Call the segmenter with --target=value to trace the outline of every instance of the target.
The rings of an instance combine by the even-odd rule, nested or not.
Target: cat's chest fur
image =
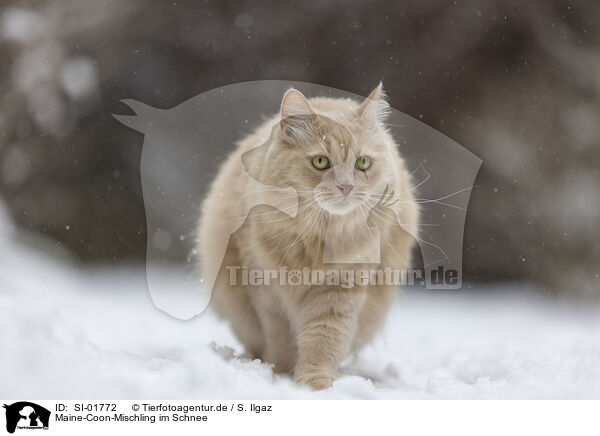
[[[323,213],[319,214],[301,213],[291,216],[273,207],[263,206],[254,208],[249,215],[247,223],[239,239],[240,251],[245,260],[256,268],[280,270],[283,266],[292,269],[325,269],[345,264],[379,263],[380,240],[379,229],[367,226],[366,217],[361,210],[347,216],[333,216]]]

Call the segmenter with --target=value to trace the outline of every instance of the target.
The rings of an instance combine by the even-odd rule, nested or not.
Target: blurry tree
[[[256,79],[286,79],[320,83],[364,95],[382,77],[392,105],[445,133],[485,160],[472,196],[465,237],[466,280],[528,280],[565,293],[597,296],[600,282],[598,220],[600,213],[600,102],[598,92],[600,81],[600,3],[593,1],[529,0],[487,0],[471,1],[411,0],[399,2],[347,1],[266,2],[202,1],[153,2],[137,0],[4,0],[0,24],[0,191],[18,223],[51,236],[87,260],[119,260],[144,256],[145,226],[138,168],[142,138],[114,121],[109,113],[123,110],[117,100],[130,97],[158,107],[171,107],[203,91],[229,83]]]

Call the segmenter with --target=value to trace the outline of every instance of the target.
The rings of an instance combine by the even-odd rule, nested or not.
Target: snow
[[[92,60],[86,57],[77,57],[68,60],[61,66],[60,81],[62,87],[72,99],[76,99],[85,97],[96,91],[97,73]]]
[[[47,241],[17,232],[0,209],[0,371],[0,391],[5,398],[170,399],[196,398],[211,399],[235,398],[270,399],[291,398],[362,399],[525,398],[600,398],[600,308],[593,306],[580,307],[540,297],[519,296],[519,287],[498,285],[493,289],[435,292],[413,291],[404,293],[394,307],[382,334],[356,358],[344,363],[341,377],[331,389],[317,393],[295,386],[287,376],[274,375],[269,365],[242,357],[242,349],[224,324],[208,311],[190,321],[177,320],[155,308],[146,289],[144,271],[138,265],[84,269]]]
[[[38,35],[41,27],[43,27],[43,23],[41,17],[35,12],[29,9],[14,8],[10,8],[2,14],[0,25],[1,33],[4,38],[17,42],[24,43]]]

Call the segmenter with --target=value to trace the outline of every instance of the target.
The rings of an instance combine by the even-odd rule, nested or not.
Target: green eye
[[[311,162],[314,167],[319,170],[324,170],[330,167],[329,163],[329,159],[326,156],[320,155],[312,158]]]
[[[362,171],[366,171],[371,165],[371,161],[370,157],[366,156],[360,156],[356,161],[356,168]]]

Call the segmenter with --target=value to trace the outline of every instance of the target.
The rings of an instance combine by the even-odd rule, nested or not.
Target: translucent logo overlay
[[[360,255],[360,259],[346,258],[343,252],[331,250],[333,233],[327,231],[327,206],[306,224],[321,227],[323,240],[322,260],[333,267],[311,272],[287,263],[283,252],[281,265],[273,270],[258,271],[245,265],[227,265],[224,258],[230,238],[257,208],[266,207],[285,213],[291,219],[301,216],[305,192],[299,192],[290,186],[265,181],[253,173],[257,165],[267,164],[263,156],[270,139],[241,155],[242,167],[250,176],[246,192],[256,193],[254,202],[244,201],[246,211],[214,226],[218,242],[212,253],[199,253],[197,237],[202,203],[223,163],[238,146],[238,142],[248,136],[269,117],[279,113],[284,94],[291,88],[301,91],[307,98],[326,97],[362,102],[366,98],[342,90],[309,83],[267,80],[232,84],[205,92],[169,109],[154,108],[135,100],[122,100],[135,114],[113,116],[120,122],[144,135],[141,163],[142,186],[147,220],[147,252],[146,269],[148,289],[156,307],[177,318],[188,319],[200,313],[208,306],[219,269],[202,271],[199,256],[210,256],[230,278],[230,285],[261,286],[268,280],[307,285],[330,281],[349,287],[356,285],[376,285],[381,282],[432,289],[459,289],[462,285],[462,243],[467,208],[474,181],[482,161],[456,142],[418,120],[390,107],[384,123],[398,146],[411,178],[411,189],[404,191],[394,190],[394,179],[378,181],[379,189],[363,202],[360,209],[370,236],[378,244],[392,244],[378,228],[377,220],[394,221],[394,215],[388,212],[391,205],[409,202],[419,205],[418,228],[404,228],[414,239],[416,248],[411,268],[378,268],[380,250],[371,248]],[[360,159],[349,143],[346,161],[365,169],[371,163]],[[337,184],[343,195],[361,194],[352,184]],[[314,167],[326,169],[329,164],[315,156]],[[239,201],[235,198],[223,198],[223,204]],[[272,134],[283,126],[273,123]],[[363,268],[350,267],[359,261]],[[318,112],[311,120],[319,122]],[[311,194],[319,204],[320,196]],[[257,195],[268,190],[269,196]]]

